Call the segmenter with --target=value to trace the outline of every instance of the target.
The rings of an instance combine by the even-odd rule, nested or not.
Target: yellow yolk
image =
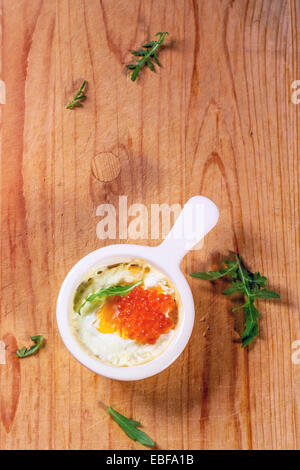
[[[104,334],[115,333],[118,329],[119,323],[117,319],[118,314],[117,307],[111,300],[112,299],[108,298],[102,307],[99,309],[98,314],[99,322],[97,330]]]

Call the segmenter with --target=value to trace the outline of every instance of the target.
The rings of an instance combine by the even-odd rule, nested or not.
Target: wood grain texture
[[[103,405],[116,404],[119,410],[141,421],[161,449],[300,449],[300,365],[291,364],[292,342],[300,338],[299,188],[300,108],[291,102],[291,83],[300,77],[300,1],[294,0],[116,0],[1,0],[0,78],[6,83],[6,105],[0,105],[1,133],[1,268],[0,340],[7,340],[9,358],[6,365],[0,365],[0,449],[137,449],[140,445],[130,442],[103,411]],[[178,360],[160,375],[140,382],[121,383],[97,376],[77,363],[64,348],[56,327],[55,307],[58,290],[68,270],[82,256],[106,243],[96,237],[96,207],[106,201],[117,205],[119,195],[128,195],[128,203],[183,203],[196,193],[211,197],[220,208],[220,222],[208,237],[202,250],[190,253],[182,264],[185,273],[214,267],[229,250],[239,250],[251,269],[263,272],[283,298],[281,302],[261,302],[261,335],[254,348],[244,352],[235,339],[231,301],[220,295],[223,285],[190,280],[196,306],[196,323],[190,343]],[[160,31],[171,32],[161,56],[162,68],[155,74],[145,70],[136,84],[130,81],[123,65],[131,61],[131,51]],[[111,152],[120,159],[121,171],[117,178],[105,184],[91,174],[92,158],[101,152]],[[19,361],[13,359],[12,347],[27,345],[32,334],[43,334],[48,342],[38,355]],[[84,107],[72,112],[63,108],[83,77],[90,84]]]
[[[91,169],[93,176],[101,182],[109,182],[117,178],[120,172],[120,163],[119,159],[115,155],[110,152],[102,152],[92,158],[91,165]]]

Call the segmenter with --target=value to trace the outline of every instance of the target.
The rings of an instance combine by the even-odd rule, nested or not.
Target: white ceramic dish
[[[79,261],[68,273],[60,289],[57,302],[57,321],[59,330],[64,343],[67,348],[74,357],[85,366],[98,374],[117,380],[140,380],[157,374],[174,362],[184,349],[190,337],[194,322],[194,302],[190,288],[180,268],[180,263],[185,254],[205,236],[217,223],[219,212],[215,204],[207,198],[202,196],[195,196],[187,202],[169,234],[162,244],[156,247],[127,244],[112,245],[93,251]],[[103,363],[84,349],[72,333],[72,327],[70,321],[70,310],[74,294],[84,275],[92,269],[125,261],[129,261],[133,259],[142,259],[147,261],[163,273],[173,282],[179,293],[182,305],[182,317],[173,340],[163,353],[149,362],[140,365],[128,367],[116,367]]]

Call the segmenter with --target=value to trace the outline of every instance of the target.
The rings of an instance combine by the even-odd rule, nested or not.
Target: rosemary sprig
[[[254,304],[255,299],[263,298],[266,299],[276,299],[281,297],[278,294],[265,288],[267,284],[267,278],[258,272],[252,273],[245,268],[239,255],[235,253],[235,259],[233,260],[229,259],[222,262],[219,271],[199,272],[191,273],[190,276],[193,277],[212,281],[225,276],[230,276],[233,284],[222,292],[223,295],[230,295],[237,292],[243,294],[245,299],[245,303],[237,308],[233,309],[233,311],[242,308],[244,309],[245,317],[245,329],[241,336],[242,342],[242,347],[244,347],[251,343],[254,338],[258,336],[259,330],[259,313]]]
[[[79,90],[75,95],[73,99],[66,105],[66,109],[73,109],[77,107],[82,107],[82,101],[86,99],[86,88],[87,82],[88,81],[84,80]]]
[[[136,64],[129,64],[125,67],[132,70],[131,79],[134,82],[139,75],[142,68],[146,65],[151,71],[155,71],[155,68],[153,62],[160,67],[161,65],[158,59],[158,51],[160,47],[163,43],[168,32],[159,32],[154,35],[156,36],[160,36],[158,40],[149,42],[143,45],[141,50],[133,51],[131,53],[135,56],[141,57]]]
[[[114,420],[123,430],[128,436],[131,440],[137,441],[145,446],[154,447],[155,443],[147,434],[139,429],[138,428],[141,424],[137,421],[131,420],[115,410],[111,406],[106,410]]]
[[[19,349],[16,351],[16,355],[20,358],[23,358],[31,355],[36,353],[41,346],[43,342],[43,337],[42,335],[39,335],[35,336],[31,336],[31,340],[35,343],[28,349],[24,346],[23,348]]]

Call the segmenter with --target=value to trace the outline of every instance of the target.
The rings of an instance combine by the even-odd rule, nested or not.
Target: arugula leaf
[[[261,276],[259,272],[255,272],[257,273],[254,273],[252,281],[254,283],[261,286],[266,286],[267,284],[267,278],[263,276]]]
[[[254,304],[254,300],[250,298],[243,307],[246,314],[245,330],[244,331],[242,335],[243,347],[246,344],[244,343],[249,344],[254,337],[258,335],[258,324],[259,314]]]
[[[28,350],[25,346],[23,348],[19,349],[16,351],[16,355],[20,358],[22,358],[35,354],[41,346],[43,342],[43,337],[42,335],[38,335],[36,336],[31,336],[31,340],[34,342],[34,346],[33,344]]]
[[[87,82],[88,81],[84,80],[79,90],[75,95],[73,99],[66,105],[66,109],[73,109],[77,107],[82,107],[82,101],[86,99],[86,88]]]
[[[123,430],[128,436],[131,440],[137,441],[145,446],[154,447],[155,442],[144,432],[137,428],[141,426],[140,422],[132,420],[126,417],[120,413],[115,410],[111,406],[106,410],[114,420]]]
[[[238,281],[233,281],[233,282],[232,286],[230,286],[221,293],[224,295],[231,295],[234,293],[239,292],[243,292],[244,288],[244,284],[242,282]]]
[[[251,343],[254,338],[258,336],[259,332],[259,314],[254,303],[256,298],[272,299],[276,299],[281,297],[275,292],[264,287],[267,285],[267,278],[258,272],[252,273],[244,267],[241,257],[237,254],[235,254],[235,260],[226,260],[222,262],[219,270],[215,271],[192,273],[189,275],[192,277],[210,281],[218,279],[225,276],[231,276],[232,285],[226,288],[222,293],[224,295],[231,295],[238,292],[243,294],[245,298],[245,303],[242,305],[233,309],[233,312],[243,307],[245,315],[245,329],[241,336],[242,342],[242,347],[244,347]]]
[[[235,263],[230,260],[226,260],[226,261],[222,263],[222,265],[226,264],[228,266],[225,268],[221,269],[218,271],[208,271],[208,273],[203,272],[199,272],[191,273],[190,276],[192,277],[199,278],[205,280],[213,280],[218,279],[227,275],[235,271],[236,271],[238,264],[237,262]]]
[[[144,48],[137,51],[131,51],[134,56],[140,57],[136,64],[129,64],[125,67],[132,70],[131,79],[134,82],[139,75],[142,68],[146,65],[151,71],[156,71],[154,66],[153,61],[160,67],[161,65],[158,59],[158,50],[161,46],[165,40],[165,36],[169,34],[168,32],[159,32],[154,35],[161,37],[156,41],[152,41],[147,43],[142,46]]]
[[[266,289],[260,289],[262,290],[258,290],[255,294],[255,297],[260,298],[270,299],[271,298],[280,298],[280,296],[276,293],[273,291]]]
[[[101,299],[110,296],[118,295],[123,296],[127,295],[133,288],[141,284],[142,280],[137,282],[132,284],[123,285],[119,285],[106,288],[104,288],[93,294],[90,294],[82,303],[79,308],[77,313],[81,316],[81,311],[84,306],[85,306],[87,302],[92,302],[97,298]]]

